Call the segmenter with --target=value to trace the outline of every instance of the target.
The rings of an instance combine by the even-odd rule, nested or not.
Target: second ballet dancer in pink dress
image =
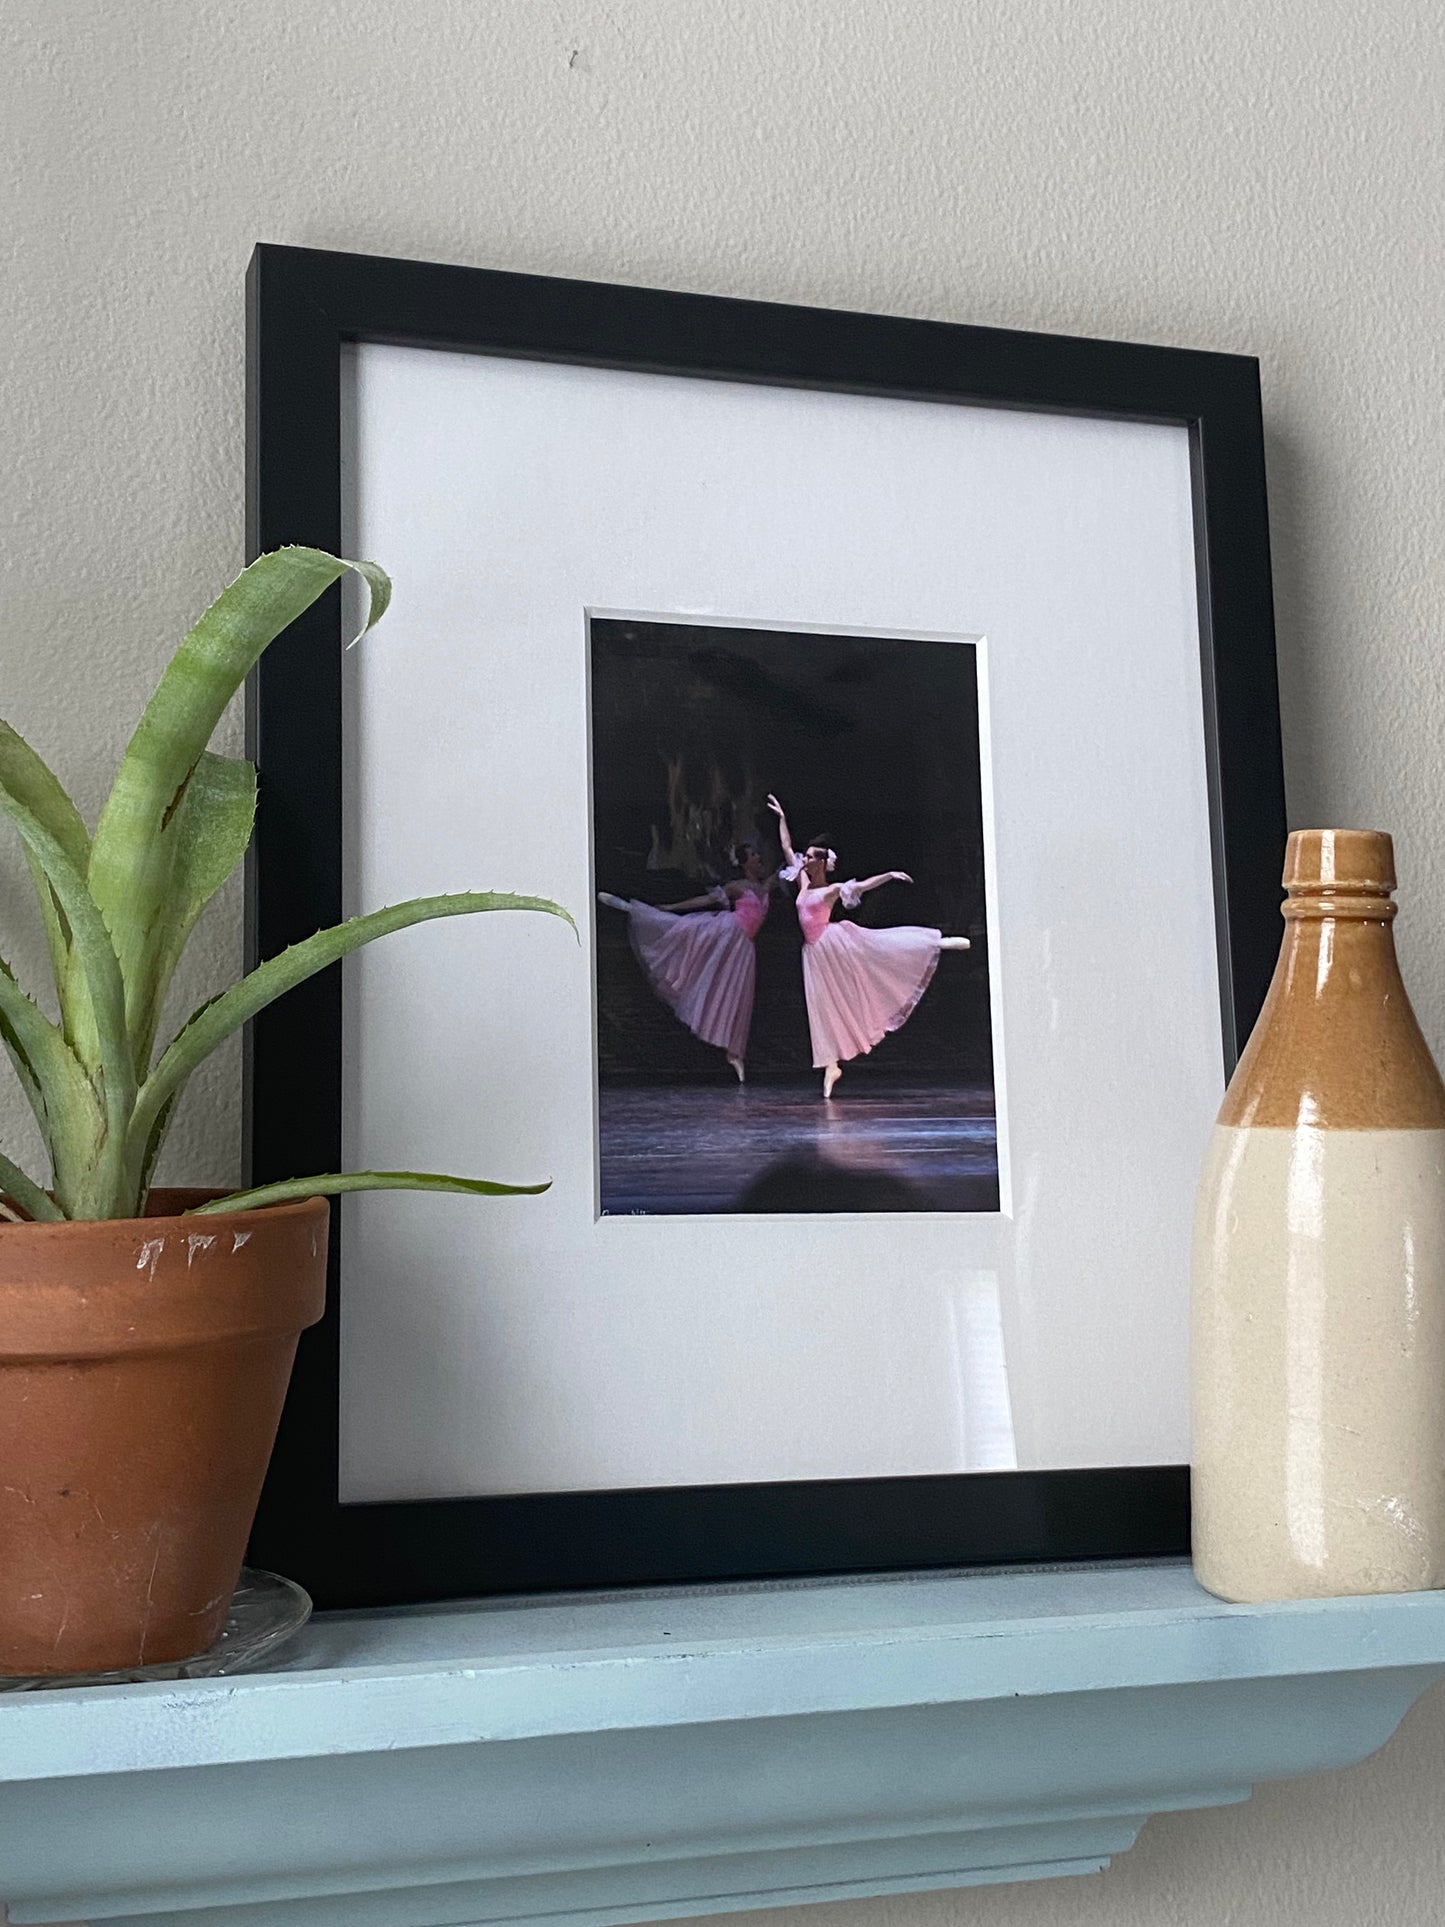
[[[897,870],[839,884],[827,881],[837,859],[821,839],[796,854],[782,807],[771,795],[767,803],[777,816],[785,861],[779,876],[798,883],[797,911],[804,941],[802,964],[814,1066],[824,1071],[823,1096],[831,1097],[845,1061],[864,1054],[907,1021],[929,985],[942,950],[968,950],[969,939],[918,926],[871,928],[832,919],[836,903],[852,909],[866,894],[890,882],[912,882],[907,873]]]
[[[765,875],[763,858],[755,845],[742,846],[742,875],[704,895],[660,907],[599,891],[600,902],[627,913],[633,950],[652,989],[701,1041],[723,1050],[740,1083],[744,1081],[746,1051],[753,1009],[756,974],[754,943],[765,919],[776,875]]]

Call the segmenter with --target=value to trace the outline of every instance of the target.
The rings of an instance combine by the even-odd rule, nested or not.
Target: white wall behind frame
[[[242,265],[256,238],[1254,353],[1263,356],[1287,761],[1296,823],[1376,823],[1394,830],[1405,885],[1399,934],[1410,990],[1432,1045],[1445,1048],[1445,799],[1440,556],[1445,553],[1444,445],[1441,46],[1435,0],[1201,0],[1187,8],[1120,0],[877,0],[731,0],[725,8],[672,0],[352,0],[345,10],[278,0],[155,0],[125,9],[84,0],[11,0],[0,12],[0,142],[6,153],[8,267],[0,283],[3,712],[55,760],[91,812],[170,643],[242,560]],[[1262,1790],[1244,1808],[1160,1818],[1106,1876],[768,1914],[766,1927],[1418,1927],[1434,1918],[1445,1877],[1440,1810],[1445,1698],[1435,1693],[1377,1759],[1352,1772]],[[220,1060],[182,1113],[171,1172],[200,1182],[238,1175],[239,1095],[234,1058]],[[186,1009],[229,977],[240,957],[240,899],[233,893],[203,927],[177,1002]],[[26,933],[22,864],[6,849],[0,879],[6,955],[34,982],[44,944]],[[27,1145],[21,1100],[5,1089],[4,1148]]]
[[[961,1304],[991,1293],[1001,1315],[1017,1461],[1023,1467],[1175,1462],[1187,1456],[1186,1238],[1202,1128],[1222,1089],[1187,442],[1181,429],[364,346],[355,355],[356,549],[386,557],[398,586],[383,645],[351,654],[352,911],[477,880],[545,892],[571,906],[592,937],[585,608],[695,613],[746,624],[938,634],[987,632],[994,905],[990,982],[1005,1042],[1016,1216],[594,1220],[590,961],[533,918],[411,933],[348,964],[348,1162],[389,1168],[409,1154],[434,1167],[555,1178],[547,1197],[461,1212],[412,1196],[350,1200],[343,1312],[343,1493],[348,1499],[981,1469],[959,1394],[980,1363],[953,1353],[972,1329]]]

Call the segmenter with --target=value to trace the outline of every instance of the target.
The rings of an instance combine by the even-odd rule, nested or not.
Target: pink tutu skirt
[[[629,931],[634,952],[653,990],[700,1040],[741,1059],[745,1053],[753,1009],[756,969],[754,947],[743,922],[732,909],[673,914],[634,900],[629,909]]]
[[[916,926],[865,928],[848,921],[829,922],[814,941],[805,943],[801,957],[814,1063],[817,1069],[864,1054],[907,1021],[932,979],[940,954],[940,931]]]

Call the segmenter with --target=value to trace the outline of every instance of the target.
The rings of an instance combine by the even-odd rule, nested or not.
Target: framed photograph
[[[354,1196],[336,1213],[328,1317],[303,1342],[252,1551],[331,1606],[533,1590],[1187,1551],[1187,1256],[1196,1170],[1226,1075],[1261,1003],[1277,947],[1284,821],[1257,363],[1249,359],[262,246],[249,278],[249,550],[300,542],[379,561],[396,584],[386,622],[347,652],[336,591],[265,655],[249,698],[261,785],[248,943],[261,958],[334,919],[411,894],[493,887],[556,897],[579,924],[514,914],[422,926],[366,950],[258,1018],[247,1047],[251,1181],[352,1164],[552,1183],[540,1197]]]
[[[1001,1201],[988,968],[979,639],[834,632],[589,613],[593,846],[600,913],[596,937],[599,1210],[604,1215],[932,1211],[998,1213]],[[834,803],[831,824],[793,842],[784,806],[763,779],[786,771],[790,794]],[[842,876],[835,841],[859,873]]]

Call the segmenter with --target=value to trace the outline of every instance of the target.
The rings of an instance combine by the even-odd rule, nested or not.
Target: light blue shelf
[[[1382,1744],[1420,1691],[1445,1672],[1445,1593],[1230,1608],[1202,1593],[1182,1563],[585,1596],[318,1618],[275,1670],[231,1680],[38,1693],[0,1702],[0,1888],[13,1923],[120,1920],[146,1927],[442,1927],[442,1923],[568,1922],[581,1927],[1096,1870],[1131,1844],[1150,1813],[1243,1800],[1257,1781],[1354,1763]]]

